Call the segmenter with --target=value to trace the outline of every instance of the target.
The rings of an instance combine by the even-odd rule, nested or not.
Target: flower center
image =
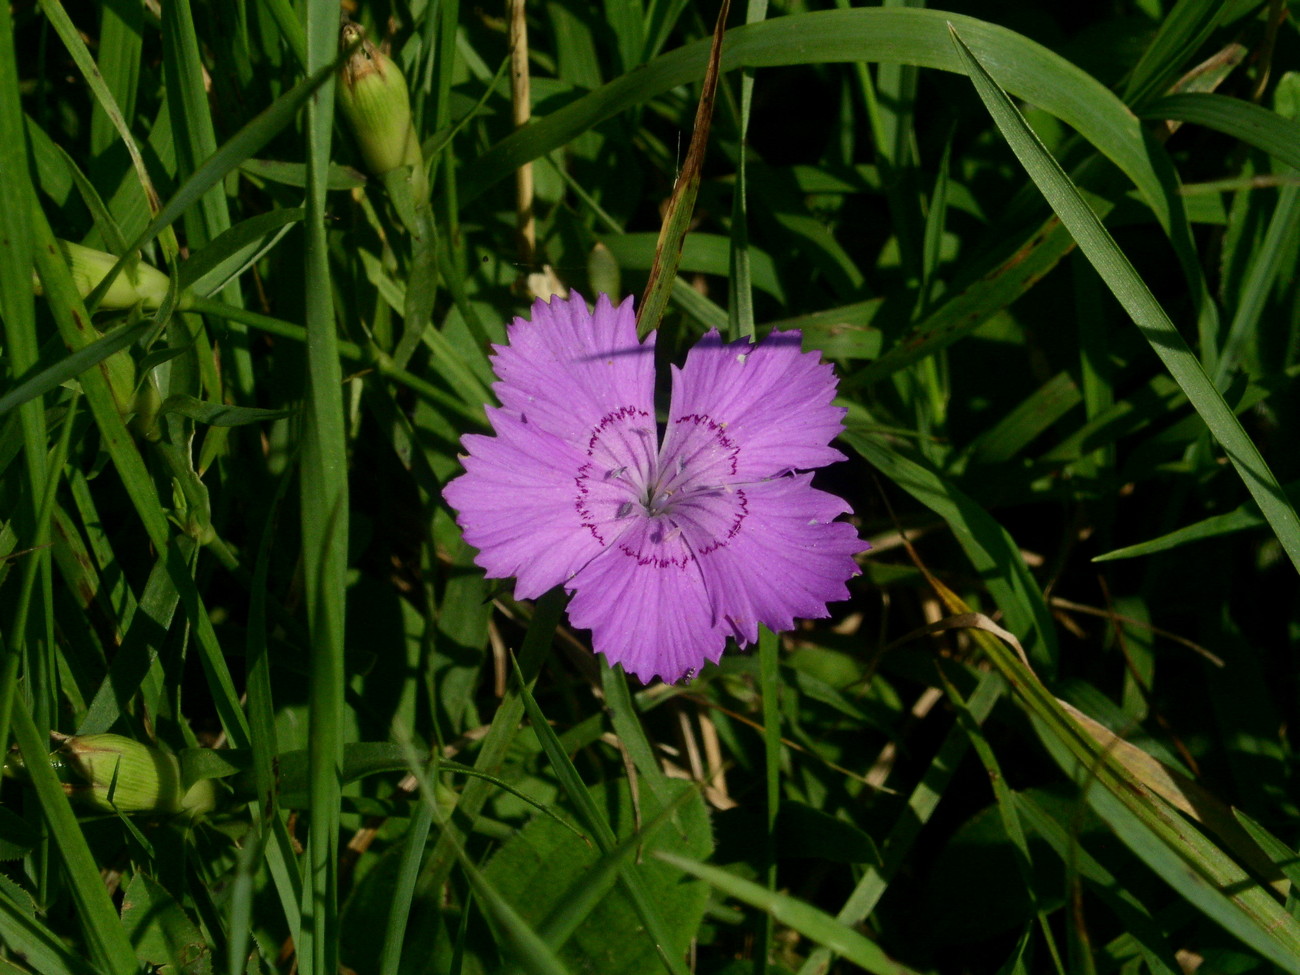
[[[645,564],[682,566],[728,543],[748,514],[745,492],[733,484],[739,448],[726,434],[726,425],[700,413],[681,417],[668,426],[663,445],[656,450],[658,438],[652,415],[628,405],[605,415],[592,431],[586,450],[587,459],[574,479],[578,494],[574,504],[582,524],[604,548],[624,538],[618,547]],[[638,513],[649,521],[626,537]]]

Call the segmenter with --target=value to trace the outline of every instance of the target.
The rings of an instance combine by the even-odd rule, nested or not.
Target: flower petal
[[[850,510],[842,499],[810,487],[811,474],[780,477],[744,486],[744,520],[709,550],[700,549],[699,563],[714,617],[741,645],[756,642],[759,622],[776,632],[793,628],[795,618],[821,618],[828,615],[826,603],[848,598],[847,580],[859,572],[852,556],[868,548],[852,525],[834,519]]]
[[[817,353],[802,353],[800,332],[774,332],[755,346],[744,340],[724,344],[712,330],[689,353],[684,367],[673,370],[673,387],[667,435],[659,458],[665,472],[684,458],[721,470],[729,468],[728,481],[752,481],[796,470],[810,470],[845,458],[828,444],[843,428],[844,409],[831,406],[837,384],[831,365],[821,362]],[[696,469],[695,480],[709,477]]]
[[[466,541],[480,551],[475,560],[490,578],[517,577],[516,596],[531,599],[566,581],[603,548],[602,539],[585,525],[579,510],[577,480],[588,459],[585,452],[505,409],[489,408],[488,415],[497,436],[467,435],[463,440],[465,474],[446,485],[442,495],[455,510]]]
[[[508,328],[508,346],[494,346],[493,368],[500,381],[493,386],[503,406],[527,418],[534,428],[547,431],[572,444],[584,444],[603,418],[625,407],[654,415],[654,336],[640,344],[630,297],[615,308],[605,294],[599,296],[594,312],[588,310],[584,300],[575,292],[569,300],[536,301],[532,309],[532,321],[517,317]]]
[[[674,529],[670,519],[649,517],[639,510],[633,524],[619,541],[578,573],[570,587],[576,592],[567,609],[572,625],[592,630],[592,646],[612,664],[618,663],[645,684],[657,677],[671,683],[693,674],[707,661],[718,661],[726,645],[725,625],[716,623],[707,601],[699,568],[681,532]]]

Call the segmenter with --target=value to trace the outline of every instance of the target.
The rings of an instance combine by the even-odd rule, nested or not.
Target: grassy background
[[[650,275],[664,207],[689,146],[717,5],[671,0],[554,0],[525,7],[531,122],[514,131],[508,9],[440,1],[346,5],[404,68],[430,176],[433,238],[402,215],[401,185],[368,177],[333,99],[339,8],[326,2],[41,3],[0,11],[0,552],[0,738],[16,745],[0,797],[0,968],[55,974],[95,972],[603,972],[1300,972],[1295,764],[1300,375],[1300,39],[1284,2],[1211,1],[853,6],[844,1],[733,4],[715,112],[679,268],[663,275],[662,359],[676,362],[708,327],[739,335],[793,327],[838,367],[850,459],[818,478],[850,501],[873,550],[834,617],[729,654],[687,686],[642,688],[608,669],[565,624],[559,595],[524,605],[481,575],[440,497],[464,433],[485,429],[489,348],[546,275],[584,293],[640,294]],[[196,818],[149,808],[95,812],[64,797],[79,778],[48,736],[113,732],[176,757],[183,787],[216,783],[216,808]],[[150,261],[175,285],[158,310],[98,308],[69,276],[56,237]],[[535,242],[519,238],[515,172],[531,165]]]

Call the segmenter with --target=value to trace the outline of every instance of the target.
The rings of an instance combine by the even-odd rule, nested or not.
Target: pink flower
[[[535,598],[558,584],[574,595],[567,610],[573,626],[590,629],[594,649],[647,683],[656,676],[673,683],[720,658],[729,636],[742,646],[755,642],[760,622],[775,631],[789,629],[796,618],[826,617],[826,603],[847,598],[846,581],[858,572],[853,556],[867,548],[851,525],[835,519],[851,510],[842,499],[812,488],[810,470],[845,458],[828,444],[841,429],[844,410],[831,405],[837,385],[831,366],[800,350],[800,332],[773,333],[761,343],[725,343],[712,331],[689,352],[684,368],[673,367],[671,404],[662,445],[655,418],[653,335],[638,343],[630,297],[616,308],[601,294],[593,313],[576,294],[569,301],[535,302],[531,322],[516,317],[493,360],[501,407],[487,409],[494,436],[464,436],[466,473],[447,485],[444,495],[489,578],[515,577],[518,598]]]

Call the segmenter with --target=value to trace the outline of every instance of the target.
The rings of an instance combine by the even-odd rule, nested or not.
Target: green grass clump
[[[0,803],[0,965],[34,973],[797,972],[1300,972],[1294,737],[1300,614],[1300,289],[1300,38],[1283,2],[969,3],[959,10],[751,0],[729,11],[710,129],[691,145],[720,4],[666,0],[508,5],[348,3],[346,13],[404,76],[411,109],[380,155],[340,110],[340,10],[330,3],[38,3],[0,15],[0,739],[9,750]],[[464,434],[486,430],[491,345],[537,292],[642,294],[648,287],[664,360],[676,361],[710,327],[736,337],[795,327],[838,371],[848,461],[818,474],[874,546],[833,617],[728,654],[685,686],[642,688],[607,666],[565,622],[562,592],[528,604],[482,575],[441,497]]]

